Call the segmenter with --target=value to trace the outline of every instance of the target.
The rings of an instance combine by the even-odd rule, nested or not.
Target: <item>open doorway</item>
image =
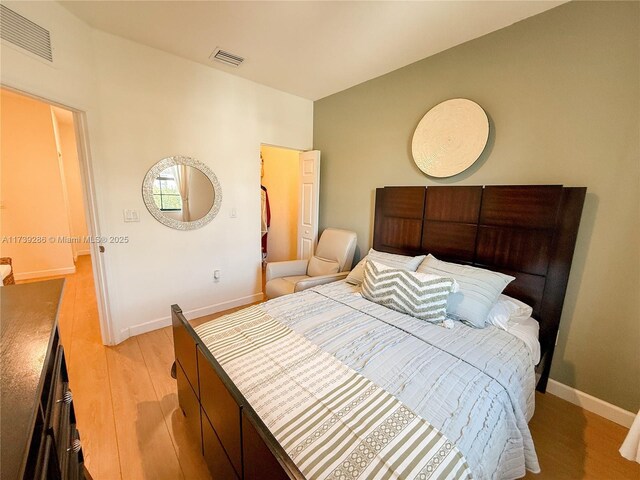
[[[97,311],[104,306],[104,298],[98,296],[94,281],[94,265],[100,260],[91,258],[98,250],[90,235],[95,231],[88,217],[94,209],[87,202],[87,165],[83,163],[87,139],[77,134],[83,131],[85,125],[77,125],[84,120],[80,113],[4,88],[0,88],[1,115],[0,194],[0,257],[9,259],[15,284],[63,277],[67,279],[65,290],[75,289],[76,294],[71,298],[80,303],[73,308],[79,312],[86,312],[89,306],[97,313],[91,316],[83,315],[83,325],[74,325],[86,333],[90,331],[105,343],[109,343],[108,326],[106,336]],[[61,334],[65,334],[60,318]]]
[[[264,269],[267,262],[291,260],[297,258],[297,249],[300,179],[299,150],[273,146],[263,144],[260,149],[261,161],[261,188],[262,204],[261,227],[261,250]],[[265,275],[263,271],[263,292]]]

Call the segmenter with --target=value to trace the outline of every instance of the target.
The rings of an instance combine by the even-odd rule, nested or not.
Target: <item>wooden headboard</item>
[[[431,254],[443,260],[477,266],[505,273],[517,278],[507,286],[504,293],[521,300],[533,307],[533,315],[540,323],[541,361],[537,368],[539,378],[537,389],[544,392],[547,384],[579,225],[586,191],[586,187],[564,187],[559,185],[535,186],[458,186],[394,187],[377,188],[376,195],[373,248],[380,251],[410,255]]]

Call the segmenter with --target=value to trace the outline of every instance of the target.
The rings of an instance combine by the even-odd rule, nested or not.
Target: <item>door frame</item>
[[[1,88],[47,104],[65,109],[73,113],[74,127],[76,138],[76,145],[80,170],[83,194],[83,200],[88,231],[89,235],[93,238],[100,237],[99,219],[94,177],[90,147],[87,117],[85,111],[64,104],[11,86],[4,83],[0,83]],[[90,254],[92,263],[95,291],[102,342],[105,345],[114,345],[114,339],[111,313],[109,306],[109,299],[105,264],[103,256],[100,252],[100,245],[96,242],[90,242]]]

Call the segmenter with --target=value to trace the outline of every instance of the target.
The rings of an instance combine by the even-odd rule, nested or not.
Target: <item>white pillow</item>
[[[363,282],[364,276],[365,263],[368,259],[389,267],[410,271],[414,272],[425,258],[424,255],[414,257],[383,252],[379,252],[371,248],[367,255],[354,267],[346,278],[346,282],[355,285],[359,285]]]
[[[426,259],[422,262],[417,271],[455,279],[459,285],[460,291],[449,296],[447,307],[447,313],[452,317],[478,328],[484,328],[490,311],[504,289],[515,277],[472,266],[462,265],[441,261],[429,254]]]
[[[367,261],[365,265],[364,280],[362,284],[362,294],[364,298],[389,308],[432,323],[442,323],[446,318],[447,299],[450,293],[458,289],[455,280],[434,275],[411,272],[386,266],[373,261]]]
[[[499,298],[490,311],[487,318],[487,323],[491,324],[508,332],[510,325],[523,322],[531,317],[533,309],[528,305],[514,298],[501,294]]]

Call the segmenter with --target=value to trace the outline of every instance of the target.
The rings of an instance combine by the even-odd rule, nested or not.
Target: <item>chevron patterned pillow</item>
[[[364,298],[389,308],[412,316],[419,319],[435,323],[444,322],[446,314],[447,299],[450,293],[457,291],[457,284],[454,279],[392,268],[369,260],[365,266],[364,280],[362,284],[362,294]]]

